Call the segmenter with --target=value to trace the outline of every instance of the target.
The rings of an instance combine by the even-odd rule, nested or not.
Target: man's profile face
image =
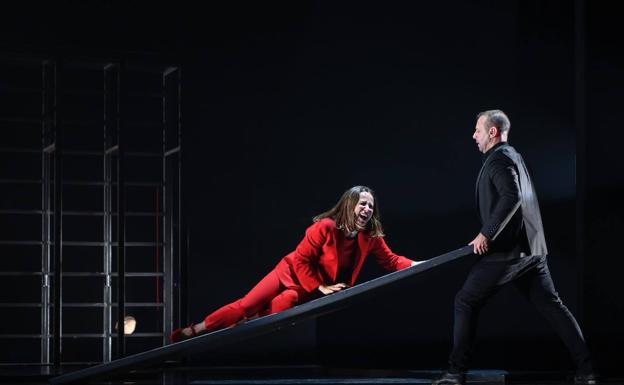
[[[474,133],[472,137],[476,142],[480,152],[484,153],[490,148],[489,143],[490,143],[489,130],[486,126],[485,122],[487,117],[481,116],[477,121]]]

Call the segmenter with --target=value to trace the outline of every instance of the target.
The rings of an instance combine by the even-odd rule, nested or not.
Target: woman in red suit
[[[203,322],[174,330],[170,337],[171,342],[178,342],[204,333],[231,326],[247,318],[257,315],[267,315],[282,311],[324,295],[329,295],[353,285],[368,254],[373,254],[380,265],[387,270],[396,271],[419,263],[393,253],[385,242],[378,208],[375,204],[374,192],[370,188],[363,186],[355,186],[345,192],[334,207],[314,218],[314,223],[307,229],[304,237],[295,250],[283,258],[272,271],[242,298],[219,309],[207,316]]]

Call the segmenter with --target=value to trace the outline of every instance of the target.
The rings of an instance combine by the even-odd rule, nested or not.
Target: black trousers
[[[455,297],[454,342],[449,362],[451,371],[466,371],[468,366],[472,347],[476,332],[478,317],[480,310],[490,298],[494,295],[506,284],[513,283],[522,295],[528,299],[547,320],[563,341],[570,352],[578,372],[590,372],[592,368],[588,349],[577,321],[560,299],[555,289],[548,267],[545,255],[521,258],[513,261],[487,261],[482,259],[472,267],[462,288]]]

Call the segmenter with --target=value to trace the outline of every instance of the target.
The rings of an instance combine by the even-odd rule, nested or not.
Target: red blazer
[[[325,218],[315,223],[308,228],[304,238],[297,247],[295,251],[287,255],[284,259],[295,273],[296,279],[307,292],[315,291],[321,284],[335,284],[340,257],[337,252],[337,244],[340,240],[339,234],[342,230],[337,229],[333,219]],[[373,254],[380,265],[387,270],[396,271],[411,266],[412,260],[396,254],[391,251],[382,237],[371,237],[368,232],[358,232],[356,248],[354,258],[354,268],[348,285],[353,285],[368,254]]]

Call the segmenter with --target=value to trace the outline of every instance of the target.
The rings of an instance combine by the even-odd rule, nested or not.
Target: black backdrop
[[[602,369],[615,368],[623,321],[618,236],[623,227],[619,199],[622,189],[622,164],[617,149],[621,136],[618,109],[622,94],[621,61],[615,15],[599,3],[588,4],[581,20],[587,38],[577,38],[574,11],[583,1],[516,1],[370,2],[287,2],[267,4],[227,2],[199,6],[168,4],[66,1],[26,5],[6,12],[0,47],[7,52],[44,53],[163,61],[182,65],[186,203],[190,242],[189,267],[189,319],[197,321],[214,308],[239,297],[296,245],[314,215],[334,204],[343,190],[355,184],[369,185],[377,191],[388,242],[396,252],[425,259],[466,244],[478,230],[472,193],[481,158],[471,137],[477,111],[501,107],[513,121],[510,140],[526,157],[540,196],[550,252],[551,270],[560,294],[583,323]],[[214,362],[325,363],[335,365],[371,365],[425,368],[444,366],[450,340],[453,298],[471,261],[463,261],[425,274],[423,278],[388,289],[346,311],[221,352],[197,358]],[[511,289],[505,289],[483,313],[475,366],[514,369],[565,369],[571,366],[563,347],[543,320]],[[577,199],[585,190],[587,201],[584,221],[577,223]],[[360,280],[383,274],[376,265],[367,264]],[[586,241],[584,254],[576,256],[577,225]],[[586,176],[587,185],[577,186],[578,172]]]

